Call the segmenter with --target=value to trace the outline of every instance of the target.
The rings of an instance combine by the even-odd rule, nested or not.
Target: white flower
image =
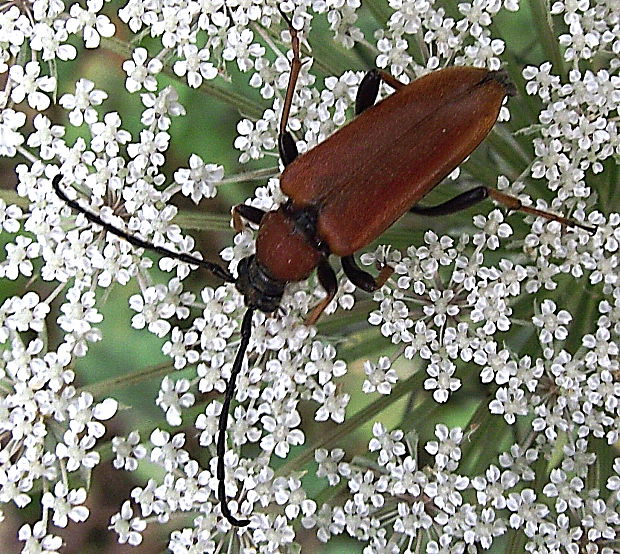
[[[66,94],[61,97],[59,102],[65,109],[70,110],[69,117],[70,122],[75,126],[79,126],[84,122],[91,124],[97,120],[97,113],[92,106],[100,105],[108,96],[106,92],[94,89],[94,83],[86,79],[80,79],[76,84],[76,90],[75,94]]]
[[[209,80],[214,79],[217,75],[217,69],[212,63],[208,62],[210,55],[208,49],[202,49],[198,50],[197,46],[193,44],[188,44],[183,47],[184,59],[175,62],[174,69],[175,74],[181,77],[187,75],[187,81],[189,86],[195,88],[199,87],[202,83],[203,79]]]
[[[565,310],[561,310],[555,315],[556,306],[554,302],[548,299],[543,301],[541,307],[541,315],[534,316],[532,320],[534,324],[542,329],[540,333],[540,341],[544,344],[550,343],[554,340],[565,340],[568,335],[567,325],[572,321],[572,317],[570,313]]]
[[[18,535],[19,540],[25,542],[22,552],[40,552],[43,554],[54,554],[60,551],[63,544],[62,537],[50,534],[46,534],[47,531],[42,521],[37,521],[32,527],[28,524],[24,524],[19,530]]]
[[[39,63],[35,61],[30,61],[23,67],[17,64],[12,66],[9,72],[9,77],[15,85],[11,92],[11,97],[14,102],[19,103],[28,98],[28,104],[35,110],[42,111],[48,108],[50,104],[50,98],[42,92],[54,92],[56,85],[56,78],[49,76],[40,76],[40,67]]]
[[[104,4],[104,0],[87,0],[87,10],[83,9],[79,4],[73,4],[70,9],[70,17],[66,23],[66,28],[69,33],[76,34],[81,31],[83,32],[84,43],[87,48],[95,48],[99,46],[101,37],[112,37],[115,32],[115,26],[112,24],[107,16],[99,14]]]
[[[122,506],[120,513],[113,515],[110,521],[111,528],[119,535],[118,540],[120,544],[128,544],[132,546],[138,546],[142,541],[142,532],[146,528],[147,522],[138,517],[133,517],[133,511],[129,501],[125,501]]]
[[[367,360],[364,364],[364,371],[367,376],[363,384],[362,389],[365,393],[378,392],[385,395],[389,394],[392,389],[392,385],[398,381],[398,377],[395,371],[391,367],[390,359],[386,357],[380,357],[376,365]]]
[[[191,383],[186,379],[181,379],[174,381],[167,376],[162,380],[161,387],[156,402],[156,404],[166,411],[166,419],[170,425],[180,425],[182,422],[181,414],[183,408],[190,408],[194,403],[194,395],[188,392]]]
[[[113,437],[112,442],[112,449],[116,456],[113,462],[114,467],[118,469],[123,468],[128,471],[135,471],[138,466],[138,460],[145,458],[146,454],[146,448],[140,442],[140,434],[136,431],[131,431],[127,437]]]
[[[215,196],[217,192],[216,182],[223,180],[224,170],[223,166],[215,164],[205,164],[203,160],[196,154],[191,154],[189,161],[189,169],[181,168],[176,171],[174,175],[174,179],[181,187],[182,195],[189,196],[197,205],[202,198],[211,198]]]
[[[25,114],[21,112],[17,112],[9,108],[4,108],[0,114],[0,156],[6,156],[11,157],[16,154],[16,148],[24,142],[24,138],[17,130],[25,124],[26,118]]]
[[[54,493],[48,492],[44,493],[41,500],[43,507],[51,511],[54,524],[59,527],[66,527],[68,523],[68,519],[78,522],[85,521],[89,515],[89,510],[86,506],[82,505],[86,499],[86,490],[82,488],[70,490],[61,482],[57,482],[54,488]]]
[[[163,63],[157,58],[153,58],[145,64],[148,58],[148,51],[144,48],[137,48],[133,53],[132,60],[126,60],[123,64],[123,69],[127,74],[127,78],[125,84],[126,89],[130,92],[137,92],[143,87],[149,91],[155,91],[157,88],[157,81],[156,76],[163,70]]]
[[[41,52],[43,61],[51,61],[57,58],[63,61],[75,59],[77,52],[73,45],[63,43],[68,39],[68,33],[66,29],[63,25],[55,25],[53,29],[48,23],[39,22],[34,25],[32,32],[32,37],[30,41],[30,45],[33,50]]]

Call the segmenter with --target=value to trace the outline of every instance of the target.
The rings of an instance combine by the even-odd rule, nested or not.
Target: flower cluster
[[[371,464],[342,461],[342,450],[316,450],[317,475],[327,478],[332,486],[345,481],[350,497],[341,507],[325,504],[314,514],[301,519],[305,527],[318,529],[318,539],[327,542],[330,537],[346,533],[368,543],[367,552],[399,551],[412,552],[423,534],[435,537],[426,544],[426,551],[434,553],[488,550],[497,538],[519,530],[527,538],[524,547],[527,552],[611,552],[620,527],[617,492],[619,485],[620,458],[616,458],[613,473],[603,490],[587,485],[586,478],[596,458],[588,449],[586,439],[578,439],[573,446],[565,446],[559,453],[561,460],[540,485],[534,482],[540,475],[531,468],[544,456],[539,449],[514,444],[478,474],[472,476],[463,470],[464,444],[468,439],[458,427],[449,430],[445,425],[436,425],[436,440],[426,442],[425,449],[432,461],[421,468],[416,448],[416,433],[394,430],[388,433],[383,425],[375,424],[368,451],[376,451]],[[391,521],[389,529],[381,521]]]
[[[231,511],[251,523],[237,530],[222,515],[218,496],[217,429],[239,342],[245,300],[231,283],[194,288],[188,262],[162,256],[157,275],[144,251],[87,219],[83,212],[97,214],[102,222],[161,249],[200,258],[194,239],[178,223],[187,200],[204,207],[227,183],[270,177],[246,202],[268,212],[286,201],[273,168],[253,162],[275,156],[293,55],[290,46],[295,31],[301,40],[301,66],[287,124],[301,154],[323,141],[352,117],[357,90],[365,72],[345,70],[322,49],[311,50],[316,29],[327,29],[334,50],[362,52],[404,83],[452,63],[497,70],[528,54],[511,52],[496,20],[522,16],[519,0],[475,0],[445,9],[439,1],[389,1],[389,9],[356,0],[241,0],[85,1],[83,5],[29,0],[0,9],[0,153],[17,176],[16,192],[0,199],[0,230],[4,240],[0,276],[11,289],[0,301],[0,503],[14,514],[40,496],[36,522],[22,525],[18,534],[24,552],[61,552],[61,528],[87,520],[91,473],[108,441],[116,470],[134,472],[146,463],[159,470],[120,501],[110,524],[120,543],[135,546],[161,522],[173,529],[166,541],[171,552],[215,552],[239,543],[243,552],[286,552],[300,549],[308,528],[324,543],[341,534],[364,545],[364,552],[475,552],[510,543],[528,552],[613,553],[620,530],[620,458],[611,453],[620,439],[620,217],[613,206],[620,153],[620,22],[614,1],[555,1],[544,18],[563,23],[561,36],[540,41],[552,61],[530,62],[518,74],[523,96],[502,107],[499,120],[507,123],[480,155],[452,174],[455,189],[474,180],[517,197],[524,207],[561,212],[582,227],[480,207],[474,216],[455,217],[450,233],[428,231],[425,220],[398,248],[378,247],[360,257],[364,265],[392,266],[395,274],[373,295],[363,295],[343,276],[326,312],[337,325],[306,326],[302,320],[325,295],[316,278],[288,284],[277,314],[254,313],[251,336],[226,424],[225,487]],[[104,341],[102,305],[111,290],[131,283],[137,286],[129,301],[132,327],[160,338],[171,365],[153,402],[162,410],[162,423],[109,439],[104,423],[119,411],[114,389],[97,398],[80,385],[80,364],[95,342]],[[170,168],[176,123],[186,115],[184,85],[191,94],[211,94],[239,109],[234,147],[245,172],[226,177],[223,164],[195,151],[183,167]],[[126,96],[140,113],[112,111],[110,93],[85,76],[58,83],[73,60],[104,48],[119,53]],[[248,223],[221,253],[222,264],[235,275],[240,261],[254,252],[254,227]],[[346,441],[372,418],[374,425],[365,455]],[[114,20],[129,34],[149,37],[148,46],[121,45]],[[399,424],[379,421],[384,409],[393,421],[403,395],[408,406]],[[247,85],[247,96],[221,85],[232,78]],[[371,14],[386,24],[372,34],[363,31]],[[58,197],[51,182],[57,175],[72,207]],[[454,428],[438,422],[449,404]],[[326,483],[320,502],[312,497],[317,481]],[[360,348],[365,360],[359,365],[349,358]],[[357,372],[356,391],[351,390],[346,376]],[[380,98],[393,91],[382,84]]]

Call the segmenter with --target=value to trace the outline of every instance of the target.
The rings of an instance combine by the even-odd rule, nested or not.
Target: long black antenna
[[[230,405],[235,392],[237,377],[242,367],[243,360],[248,346],[251,335],[253,310],[248,308],[243,319],[240,332],[241,338],[241,342],[234,361],[226,390],[222,408],[219,418],[218,425],[217,452],[218,460],[217,464],[218,496],[222,513],[227,520],[233,525],[240,527],[246,526],[251,522],[248,520],[238,520],[231,513],[227,501],[225,489],[225,468],[224,457],[226,449],[226,431]]]
[[[77,201],[69,198],[59,185],[62,179],[61,173],[52,178],[52,185],[57,195],[68,205],[76,211],[82,214],[92,223],[99,225],[108,232],[117,236],[125,240],[134,246],[151,250],[161,255],[182,261],[183,262],[199,266],[205,269],[226,282],[234,283],[236,280],[228,270],[217,264],[197,258],[188,254],[175,252],[164,247],[155,245],[149,242],[132,235],[130,233],[102,220],[99,215],[80,205]]]

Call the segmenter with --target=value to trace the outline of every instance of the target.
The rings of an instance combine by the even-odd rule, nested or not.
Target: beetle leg
[[[386,71],[380,70],[379,73],[383,81],[395,90],[397,91],[406,86],[406,84],[401,82]]]
[[[298,36],[298,30],[294,28],[290,19],[280,10],[282,16],[289,26],[289,31],[291,35],[291,46],[293,53],[287,89],[280,121],[278,143],[280,157],[285,167],[293,161],[298,155],[298,151],[294,140],[291,134],[286,130],[296,84],[302,64],[300,56],[300,42]]]
[[[314,308],[306,319],[306,325],[314,325],[322,313],[335,296],[338,288],[337,278],[333,269],[329,264],[326,258],[322,258],[318,265],[317,274],[318,272],[318,278],[321,285],[327,293],[327,296],[318,304]]]
[[[409,211],[416,214],[428,216],[435,216],[451,214],[468,208],[485,199],[489,196],[489,188],[480,186],[463,193],[439,205],[426,207],[414,205]]]
[[[285,167],[291,163],[298,155],[298,150],[294,139],[288,130],[283,132],[284,133],[279,134],[278,139],[279,156],[284,166]]]
[[[233,226],[236,232],[241,232],[243,228],[242,218],[255,224],[258,225],[261,221],[266,212],[265,211],[250,205],[240,204],[233,207],[231,211],[231,214]]]
[[[369,273],[360,268],[355,261],[353,255],[349,255],[341,258],[342,266],[345,274],[352,283],[357,287],[367,292],[371,292],[381,288],[392,274],[394,270],[390,265],[383,265],[379,274],[376,278]]]
[[[523,205],[519,199],[513,196],[501,192],[495,189],[487,188],[488,196],[496,202],[505,205],[509,210],[518,211],[545,218],[552,221],[556,221],[565,226],[572,227],[578,227],[592,234],[596,232],[596,228],[559,215],[554,214],[550,212]]]
[[[435,216],[451,214],[461,210],[466,209],[489,197],[498,203],[503,205],[511,211],[519,211],[533,215],[543,217],[549,220],[556,221],[563,225],[571,227],[579,227],[591,233],[595,232],[595,228],[547,211],[541,210],[528,206],[524,206],[518,198],[499,191],[495,189],[483,186],[480,186],[463,193],[437,206],[427,207],[415,206],[410,209],[410,212],[421,215],[430,216]]]
[[[357,91],[355,105],[355,115],[358,115],[375,103],[378,93],[381,80],[381,75],[377,69],[373,69],[368,71],[361,81]]]
[[[380,82],[384,81],[397,91],[405,85],[386,72],[375,69],[372,69],[366,73],[359,85],[356,96],[355,111],[355,115],[359,115],[374,104],[378,95]]]

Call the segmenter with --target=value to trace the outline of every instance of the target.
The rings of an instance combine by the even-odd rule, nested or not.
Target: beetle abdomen
[[[376,238],[462,162],[488,134],[496,120],[508,87],[501,73],[470,67],[453,67],[431,73],[406,86],[363,113],[324,142],[299,157],[285,169],[281,177],[281,187],[297,208],[309,205],[319,206],[317,222],[318,236],[327,243],[331,252],[339,256],[349,256]]]

